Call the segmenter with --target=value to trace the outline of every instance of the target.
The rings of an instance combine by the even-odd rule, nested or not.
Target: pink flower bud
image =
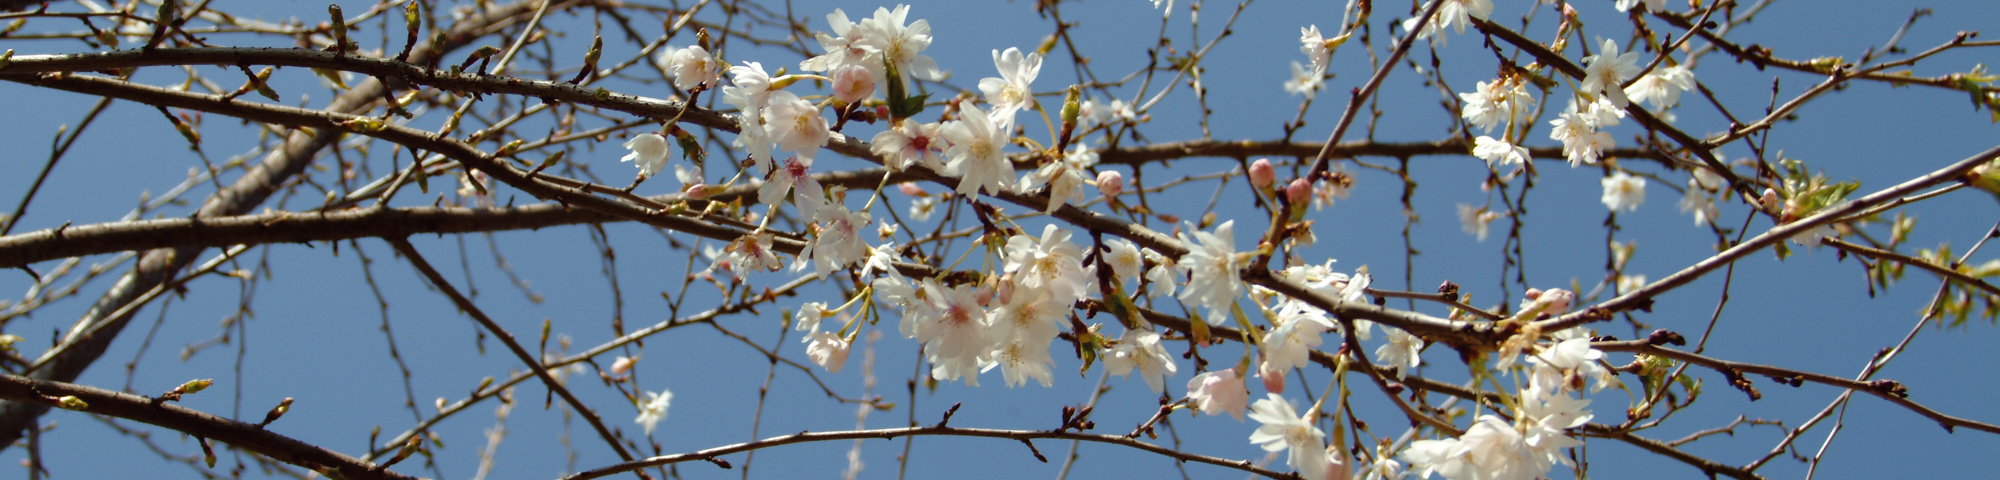
[[[1259,158],[1249,166],[1248,173],[1248,178],[1252,185],[1261,190],[1267,190],[1275,183],[1275,173],[1274,168],[1271,163],[1267,158]]]
[[[921,197],[926,195],[926,193],[921,187],[914,183],[903,183],[898,185],[898,188],[901,193],[907,196],[916,197]]]
[[[1014,293],[1015,287],[1013,274],[1006,274],[1002,276],[999,284],[995,289],[995,300],[1002,305],[1011,304],[1012,297]]]
[[[688,186],[686,190],[686,198],[693,200],[704,200],[710,197],[713,193],[708,185],[704,184],[694,184]]]
[[[1099,173],[1097,180],[1100,191],[1107,197],[1114,197],[1120,194],[1125,186],[1125,182],[1121,173],[1114,170],[1107,170]]]
[[[1766,188],[1762,193],[1759,202],[1764,210],[1775,213],[1779,211],[1779,205],[1780,201],[1776,191],[1770,188]]]
[[[851,104],[860,102],[865,99],[875,91],[876,87],[875,81],[866,68],[859,66],[848,66],[835,70],[832,74],[834,85],[834,97],[843,102]]]
[[[1543,290],[1536,288],[1531,288],[1525,292],[1524,296],[1526,299],[1531,301],[1536,300],[1543,294]]]
[[[1547,300],[1549,307],[1543,312],[1548,314],[1555,315],[1561,314],[1567,312],[1570,308],[1575,298],[1575,294],[1565,289],[1556,288],[1546,291],[1540,296]]]
[[[1268,392],[1273,393],[1281,394],[1285,391],[1286,377],[1286,372],[1282,370],[1271,371],[1259,367],[1259,377]]]
[[[1306,178],[1299,178],[1294,180],[1287,186],[1286,191],[1287,197],[1290,202],[1295,205],[1300,205],[1309,200],[1311,194],[1313,193],[1311,184]]]

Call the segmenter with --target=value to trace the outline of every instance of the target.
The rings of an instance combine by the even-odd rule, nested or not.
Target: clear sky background
[[[79,383],[155,395],[191,378],[216,378],[218,388],[186,399],[190,408],[253,420],[284,396],[299,399],[273,430],[352,455],[363,451],[375,425],[387,439],[413,424],[366,274],[388,298],[387,321],[410,368],[419,412],[429,416],[433,398],[459,400],[486,376],[504,377],[521,367],[496,341],[475,342],[470,323],[378,239],[357,244],[274,245],[249,255],[270,278],[252,285],[226,278],[199,279],[186,294],[148,308]],[[769,366],[757,350],[708,326],[682,327],[598,360],[643,353],[636,371],[640,389],[674,391],[674,405],[654,436],[668,454],[790,433],[856,428],[855,406],[826,398],[808,373],[845,397],[880,395],[897,407],[867,417],[868,429],[934,423],[949,405],[962,404],[953,426],[1053,429],[1062,406],[1087,403],[1104,370],[1057,352],[1056,388],[1008,388],[994,371],[976,387],[946,382],[909,400],[904,384],[917,371],[918,347],[885,322],[872,353],[857,348],[841,374]],[[617,296],[587,227],[411,240],[502,324],[530,343],[546,318],[580,350],[614,338],[614,315],[632,330],[670,317],[659,292],[678,293],[690,259],[647,226],[607,223],[602,237],[616,252]],[[1767,252],[1742,261],[1708,354],[1847,377],[1908,332],[1938,284],[1913,268],[1903,283],[1870,295],[1859,262],[1816,248],[1780,262]],[[1358,179],[1352,198],[1313,214],[1319,241],[1306,255],[1337,260],[1337,271],[1368,264],[1379,288],[1430,291],[1442,280],[1456,281],[1483,307],[1501,300],[1502,219],[1485,243],[1459,231],[1456,204],[1485,202],[1483,162],[1468,155],[1414,158],[1413,261],[1404,263],[1402,185],[1392,174],[1349,164]],[[1860,179],[1864,195],[1992,147],[2000,131],[1956,92],[1855,82],[1806,106],[1772,135],[1769,146],[1840,179]],[[159,196],[202,163],[152,107],[117,101],[57,167],[15,233],[63,225],[115,221],[148,192]],[[1274,140],[1302,100],[1282,90],[1303,25],[1336,30],[1343,2],[1253,1],[1204,63],[1214,139]],[[1729,37],[1786,58],[1857,57],[1888,39],[1915,8],[1933,8],[1902,40],[1913,51],[1944,43],[1957,31],[1990,28],[2000,6],[1980,1],[1881,2],[1776,1]],[[1952,435],[1914,413],[1874,398],[1856,396],[1819,478],[1958,477],[1988,470],[2000,437],[1966,430]],[[1528,283],[1540,287],[1595,286],[1607,262],[1599,170],[1541,158],[1524,237]],[[1994,326],[1977,319],[1961,329],[1929,328],[1881,375],[1909,386],[1913,399],[1942,412],[1990,422],[2000,390]],[[929,51],[963,88],[994,74],[989,51],[1035,47],[1053,28],[1026,2],[917,2],[909,16],[930,21],[936,39]],[[518,388],[491,478],[548,478],[617,461],[579,418],[543,409],[544,390],[530,382]],[[57,125],[75,125],[95,98],[0,83],[1,206],[12,209],[46,158]],[[42,419],[60,425],[44,437],[43,455],[57,478],[196,477],[90,416],[57,410]],[[1141,69],[1160,32],[1160,11],[1143,0],[1112,0],[1063,4],[1095,73],[1108,80]],[[1710,255],[1713,235],[1674,207],[1680,194],[1655,181],[1638,211],[1618,216],[1617,240],[1640,242],[1627,273],[1659,278]],[[924,436],[910,447],[910,478],[1044,478],[1056,475],[1068,443],[1035,442],[1056,464],[1040,464],[1016,441]],[[1824,386],[1786,387],[1753,376],[1765,398],[1752,403],[1711,371],[1692,369],[1708,385],[1700,404],[1646,435],[1667,440],[1744,417],[1797,425],[1841,393]],[[1442,92],[1405,68],[1394,72],[1380,94],[1378,122],[1346,137],[1425,142],[1452,135]],[[1781,102],[1821,80],[1812,75],[1755,68],[1712,52],[1696,67],[1698,78],[1738,115],[1760,115],[1776,88]],[[1992,227],[1997,207],[1977,192],[1956,192],[1909,209],[1919,222],[1911,248],[1949,243],[1960,253]],[[437,426],[436,469],[398,466],[405,473],[454,479],[472,478],[495,418],[490,402]],[[826,442],[725,457],[757,478],[828,478],[848,468],[849,442]],[[1265,453],[1245,440],[1257,423],[1179,414],[1156,442],[1207,455],[1263,461]],[[1715,310],[1722,278],[1713,275],[1664,296],[1636,320],[1695,337]],[[1323,140],[1352,89],[1371,72],[1361,44],[1351,42],[1334,57],[1333,77],[1308,112],[1300,140]],[[1601,478],[1683,478],[1700,475],[1694,468],[1611,441],[1590,440],[1591,474]],[[841,302],[836,292],[814,287],[779,307],[726,317],[718,325],[803,364],[796,331],[780,335],[780,311],[807,301]],[[1083,445],[1071,477],[1154,478],[1182,475],[1171,460],[1115,446]],[[1449,35],[1449,47],[1412,50],[1418,64],[1439,58],[1453,92],[1493,78],[1494,59],[1470,33]],[[1141,380],[1111,377],[1097,403],[1097,433],[1127,432],[1157,407]],[[27,337],[24,355],[40,354],[51,332],[65,330],[110,282],[99,279],[72,298],[7,324],[6,333]],[[1689,445],[1688,451],[1736,466],[1760,457],[1783,437],[1780,428],[1748,427]],[[1173,48],[1183,51],[1214,38],[1237,4],[1207,1],[1191,33],[1189,1],[1180,0],[1165,28]],[[1181,84],[1142,128],[1154,142],[1198,138],[1194,99]],[[575,390],[613,426],[636,437],[635,411],[591,372],[570,377]],[[202,128],[210,161],[220,162],[256,144],[255,132],[212,114]],[[1356,378],[1353,402],[1379,437],[1402,436],[1402,420],[1371,385]],[[568,154],[610,184],[629,179],[618,137]],[[1222,191],[1220,216],[1237,219],[1239,248],[1266,228],[1240,184]],[[320,2],[217,2],[218,10],[321,21]],[[901,440],[863,442],[864,478],[893,478],[905,443]],[[1579,1],[1588,32],[1627,42],[1628,27],[1605,0]],[[1914,73],[1935,75],[2000,61],[1991,49],[1954,51],[1923,62]],[[328,96],[302,68],[281,72],[285,103],[323,106]],[[1693,93],[1682,98],[1678,126],[1698,136],[1727,126]],[[821,32],[831,8],[864,17],[878,4],[797,1],[790,10]],[[1408,17],[1409,2],[1378,2],[1372,24],[1375,55],[1386,55],[1390,21]],[[181,357],[185,347],[221,336],[248,288],[250,317],[230,344]],[[551,16],[558,44],[580,53],[588,40],[589,18]],[[1035,90],[1056,93],[1076,80],[1067,54],[1045,62]],[[1462,382],[1465,368],[1450,350],[1426,351],[1424,374]],[[1620,421],[1629,396],[1615,388],[1590,397],[1599,423]],[[24,54],[88,51],[78,41],[6,40],[0,46]],[[1179,159],[1152,178],[1228,170],[1233,159]],[[797,67],[797,54],[736,47],[728,59]],[[200,454],[192,440],[162,429],[151,440],[175,455]],[[1326,372],[1311,372],[1286,395],[1303,407],[1326,381]],[[1198,211],[1215,189],[1210,181],[1163,205]],[[1498,0],[1494,20],[1514,25],[1534,2]],[[451,186],[437,177],[430,193],[404,192],[397,205],[429,205]],[[1805,466],[1783,456],[1760,472],[1775,478],[1803,477]],[[544,302],[532,303],[494,264],[497,252]],[[740,473],[692,462],[677,469],[686,478],[734,477]],[[276,205],[300,211],[320,204],[318,189],[303,189]],[[664,88],[613,79],[604,87],[663,98]],[[1625,165],[1684,186],[1687,176],[1636,160]],[[1204,351],[1222,369],[1242,351],[1230,343]],[[1234,470],[1187,464],[1190,478],[1238,477]],[[1825,422],[1794,445],[1809,457],[1828,431]],[[1543,5],[1529,34],[1545,39],[1555,23]],[[0,274],[0,291],[24,292],[27,274]],[[1738,226],[1749,210],[1739,203],[1723,204],[1723,223]],[[137,77],[161,85],[185,77],[156,67]],[[1167,392],[1178,399],[1193,367],[1183,361]],[[1610,130],[1625,147],[1642,131],[1630,121]],[[790,281],[790,270],[750,277],[759,286]],[[1623,320],[1595,326],[1604,334],[1633,338]],[[671,180],[641,185],[640,194],[668,193]],[[1530,136],[1532,146],[1551,146],[1545,123]],[[0,452],[9,469],[24,459],[24,448]],[[637,48],[614,44],[604,57],[624,59]],[[1040,121],[1022,116],[1030,137],[1046,136]],[[1732,160],[1752,155],[1738,143],[1722,151]],[[1112,89],[1128,101],[1141,94],[1135,84]],[[819,168],[859,167],[861,162],[838,158]],[[1395,166],[1394,158],[1361,158],[1362,164]],[[185,199],[196,203],[213,188],[198,186]],[[771,388],[760,412],[758,392],[769,375]],[[350,15],[367,9],[363,2],[343,2]],[[1760,217],[1749,224],[1753,234],[1771,226]]]

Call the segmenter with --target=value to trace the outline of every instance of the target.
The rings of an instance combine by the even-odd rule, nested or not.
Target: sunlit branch
[[[313,470],[331,469],[346,478],[403,480],[416,478],[386,470],[380,465],[360,460],[270,431],[263,426],[220,417],[159,399],[60,382],[39,380],[17,375],[0,373],[0,399],[51,407],[57,407],[61,398],[73,396],[88,406],[76,410],[88,413],[128,419],[179,431],[193,436],[221,441],[266,457]]]

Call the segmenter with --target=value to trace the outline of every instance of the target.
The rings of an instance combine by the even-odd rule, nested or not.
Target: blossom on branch
[[[1128,377],[1136,368],[1150,390],[1156,393],[1164,393],[1165,379],[1176,373],[1177,367],[1172,358],[1160,343],[1160,334],[1144,330],[1128,330],[1105,357],[1105,367],[1110,374]]]
[[[1243,421],[1248,399],[1244,380],[1237,373],[1235,369],[1225,369],[1211,372],[1203,372],[1191,378],[1187,385],[1188,397],[1191,406],[1208,415],[1227,413],[1239,421]]]
[[[1008,144],[1008,135],[1012,127],[1012,116],[992,116],[973,105],[961,105],[959,120],[946,123],[940,130],[951,145],[946,154],[948,161],[944,174],[961,178],[956,191],[964,196],[980,192],[996,194],[1006,190],[1008,182],[1014,180],[1015,170],[1003,150]]]
[[[995,66],[1002,76],[998,78],[988,77],[979,81],[978,88],[984,93],[987,103],[992,105],[992,116],[1003,116],[1011,119],[1018,111],[1034,107],[1036,102],[1030,86],[1040,70],[1042,59],[1040,54],[1031,52],[1024,55],[1018,48],[1011,47],[1004,51],[995,50],[992,54]]]
[[[634,136],[627,140],[623,146],[632,151],[620,159],[621,162],[632,161],[639,169],[638,176],[642,179],[649,178],[662,170],[669,159],[670,145],[664,136],[653,133],[644,133]]]
[[[1178,235],[1182,243],[1190,248],[1188,253],[1182,256],[1177,264],[1181,271],[1189,277],[1186,287],[1179,295],[1180,301],[1207,308],[1205,321],[1212,325],[1219,325],[1225,321],[1236,301],[1246,291],[1240,273],[1245,267],[1245,260],[1240,259],[1234,247],[1233,224],[1233,220],[1223,222],[1212,232],[1201,232],[1190,224]]]
[[[1266,398],[1251,404],[1249,417],[1263,424],[1249,436],[1249,441],[1270,452],[1284,450],[1288,452],[1288,463],[1303,477],[1309,479],[1323,478],[1329,465],[1325,447],[1324,432],[1314,425],[1316,418],[1299,416],[1291,403],[1276,393],[1268,393]],[[1314,411],[1307,415],[1316,415]]]
[[[664,389],[657,393],[645,392],[649,400],[638,406],[641,413],[635,418],[635,422],[643,426],[645,434],[650,436],[655,429],[657,423],[665,418],[673,395],[670,391]]]

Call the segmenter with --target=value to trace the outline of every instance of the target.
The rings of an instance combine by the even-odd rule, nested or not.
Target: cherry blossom
[[[1592,392],[1599,391],[1616,381],[1614,374],[1599,363],[1603,357],[1603,353],[1591,347],[1589,338],[1581,336],[1560,341],[1527,358],[1528,363],[1534,365],[1531,376],[1531,384],[1547,391],[1558,392],[1581,389],[1586,378],[1592,382]]]
[[[1387,343],[1381,346],[1374,352],[1378,363],[1393,367],[1399,377],[1405,374],[1406,369],[1417,367],[1421,362],[1420,353],[1424,345],[1423,340],[1400,329],[1384,325]]]
[[[643,179],[651,177],[663,169],[669,158],[670,144],[663,136],[653,133],[644,133],[634,136],[627,140],[623,146],[632,151],[619,160],[623,162],[632,160],[639,169],[639,177]]]
[[[872,17],[862,21],[871,34],[866,37],[866,44],[882,54],[886,61],[893,63],[898,71],[921,80],[940,80],[944,76],[934,59],[921,53],[933,42],[928,21],[920,19],[905,26],[909,5],[898,5],[893,11],[879,6]]]
[[[1460,203],[1457,208],[1463,232],[1476,236],[1477,241],[1483,242],[1489,235],[1490,223],[1500,215],[1492,212],[1486,207]]]
[[[1629,11],[1633,7],[1641,3],[1642,0],[1617,0],[1614,6],[1618,11],[1623,12]],[[1655,12],[1662,12],[1666,5],[1666,0],[1643,0],[1648,11]]]
[[[878,80],[883,76],[878,47],[870,42],[872,37],[879,36],[866,22],[858,24],[850,20],[843,10],[837,8],[826,17],[834,34],[819,33],[814,36],[824,53],[801,62],[800,70],[825,72],[848,67],[862,67]]]
[[[763,119],[771,140],[783,148],[810,162],[820,148],[825,145],[831,136],[826,119],[813,104],[788,91],[778,91],[770,94],[768,108],[763,111]]]
[[[1263,359],[1259,369],[1266,372],[1286,372],[1309,363],[1309,354],[1323,343],[1322,333],[1334,328],[1334,324],[1323,312],[1295,300],[1288,300],[1280,308],[1276,325],[1265,336],[1263,342]]]
[[[1208,416],[1227,413],[1239,421],[1243,421],[1248,399],[1244,381],[1234,369],[1224,369],[1219,371],[1203,372],[1193,377],[1187,384],[1189,404]]]
[[[711,268],[722,268],[732,271],[738,279],[743,279],[751,270],[760,269],[775,271],[783,266],[772,249],[774,244],[774,235],[768,232],[743,235],[730,243]]]
[[[1640,72],[1641,68],[1639,64],[1641,53],[1636,51],[1620,53],[1614,40],[1603,38],[1599,53],[1584,58],[1586,76],[1578,87],[1582,92],[1592,95],[1607,95],[1617,107],[1624,108],[1629,102],[1622,87],[1624,82],[1632,78]]]
[[[1128,330],[1105,357],[1105,367],[1110,374],[1128,377],[1136,368],[1151,391],[1158,393],[1164,392],[1165,380],[1177,371],[1177,366],[1161,344],[1159,334],[1143,330]]]
[[[758,189],[758,199],[760,203],[775,206],[784,201],[788,192],[794,192],[791,198],[801,214],[810,217],[825,200],[825,194],[823,188],[811,174],[811,160],[798,157],[789,157],[777,168],[772,170],[764,183]]]
[[[691,90],[697,87],[711,88],[719,84],[723,64],[720,59],[700,46],[689,46],[683,48],[666,50],[660,55],[659,62],[666,71],[672,75],[675,87],[684,90]]]
[[[961,178],[956,191],[961,194],[969,195],[983,191],[989,194],[997,194],[1007,189],[1007,182],[1013,180],[1015,173],[1012,163],[1004,154],[1003,150],[1008,143],[1008,133],[1012,128],[1012,117],[1006,116],[994,117],[974,106],[964,104],[960,111],[960,120],[946,123],[940,131],[951,144],[945,155],[949,158],[944,174]]]
[[[1099,154],[1082,143],[1078,143],[1068,152],[1059,158],[1042,164],[1038,169],[1023,176],[1015,190],[1021,192],[1031,192],[1045,184],[1049,186],[1049,200],[1043,212],[1052,214],[1065,204],[1075,204],[1085,199],[1083,190],[1088,168],[1096,164],[1099,158]]]
[[[883,131],[872,138],[872,151],[884,158],[884,165],[894,170],[906,169],[911,165],[918,165],[937,171],[943,170],[944,164],[938,154],[944,150],[946,143],[940,132],[940,125],[936,123],[923,123],[905,120],[894,127]]]
[[[1316,25],[1310,25],[1301,29],[1301,52],[1308,56],[1313,72],[1322,74],[1329,70],[1331,53],[1327,42],[1322,36]]]
[[[1717,218],[1720,214],[1719,209],[1715,203],[1713,197],[1714,193],[1703,188],[1699,179],[1691,178],[1684,193],[1684,197],[1678,205],[1680,211],[1693,213],[1695,225],[1705,225]]]
[[[808,344],[807,353],[810,360],[815,364],[824,368],[830,373],[838,373],[843,367],[851,348],[850,342],[844,337],[834,332],[816,332],[804,339]]]
[[[1069,241],[1072,233],[1053,224],[1045,226],[1039,239],[1022,235],[1014,235],[1009,238],[1005,246],[1006,261],[1004,267],[1005,272],[1015,274],[1016,283],[1028,288],[1049,290],[1059,302],[1067,304],[1080,299],[1088,293],[1083,289],[1087,281],[1082,259],[1083,253],[1080,247]]]
[[[673,395],[670,391],[664,389],[657,393],[645,392],[649,400],[638,406],[641,413],[635,418],[635,422],[643,426],[646,435],[651,435],[655,429],[657,423],[665,418]]]
[[[828,311],[826,302],[809,302],[802,305],[794,316],[794,329],[798,331],[811,332],[817,332],[822,320],[835,314]]]
[[[1303,478],[1314,479],[1323,478],[1329,464],[1325,449],[1324,432],[1315,426],[1313,418],[1299,416],[1291,403],[1276,393],[1268,393],[1266,398],[1251,404],[1249,417],[1263,424],[1249,436],[1249,441],[1270,452],[1284,450],[1288,451],[1288,462]]]
[[[1522,82],[1501,79],[1492,81],[1484,81],[1477,83],[1474,93],[1458,93],[1462,101],[1461,114],[1462,118],[1481,128],[1483,132],[1491,132],[1493,127],[1523,120],[1533,113],[1535,101]]]
[[[748,150],[752,158],[763,171],[768,171],[773,165],[769,135],[765,130],[762,111],[768,103],[772,79],[758,62],[746,62],[742,65],[731,67],[732,84],[723,88],[724,101],[738,108],[736,116],[740,133],[734,143]]]
[[[793,270],[802,270],[809,260],[818,274],[825,276],[831,273],[832,269],[859,264],[873,254],[862,238],[861,231],[870,221],[868,213],[850,211],[834,197],[825,198],[814,211],[817,232],[807,244]]]
[[[1107,238],[1105,242],[1105,262],[1110,265],[1113,275],[1113,279],[1120,284],[1128,280],[1138,278],[1144,265],[1144,258],[1135,244],[1122,238]]]
[[[992,116],[1012,118],[1018,111],[1034,107],[1036,102],[1031,89],[1031,84],[1038,74],[1043,57],[1038,53],[1029,52],[1024,55],[1018,48],[1011,47],[1003,52],[998,50],[992,52],[994,64],[1002,76],[998,78],[988,77],[979,81],[978,88],[984,93],[986,101],[992,106]]]
[[[1293,73],[1291,78],[1284,83],[1284,89],[1294,94],[1302,94],[1308,99],[1313,98],[1317,90],[1324,88],[1324,73],[1309,70],[1297,61],[1292,61],[1291,68]]]
[[[977,373],[987,361],[986,354],[991,350],[993,342],[990,332],[991,318],[979,303],[971,285],[963,284],[948,288],[928,279],[922,287],[932,303],[936,302],[934,313],[919,316],[913,328],[915,337],[925,344],[925,351],[933,365],[932,377],[949,382],[963,377],[968,385],[977,386]],[[906,311],[906,319],[912,316]]]
[[[1189,248],[1189,252],[1181,257],[1177,266],[1190,277],[1186,287],[1179,295],[1180,300],[1197,304],[1208,309],[1204,320],[1213,325],[1223,323],[1237,298],[1243,295],[1245,289],[1239,273],[1245,267],[1243,259],[1239,259],[1234,247],[1233,220],[1223,222],[1212,232],[1202,232],[1189,225],[1179,235],[1181,242]]]
[[[1442,47],[1445,43],[1445,37],[1438,36],[1433,38],[1436,33],[1447,27],[1454,27],[1456,33],[1463,34],[1466,26],[1470,25],[1471,17],[1486,21],[1493,8],[1491,0],[1432,0],[1447,2],[1438,8],[1435,19],[1425,25],[1424,29],[1418,34],[1417,39],[1428,39]],[[1421,18],[1405,19],[1401,26],[1406,31],[1414,29]]]
[[[846,66],[835,70],[831,75],[833,79],[833,96],[841,102],[847,104],[855,104],[863,101],[873,94],[877,87],[877,81],[867,68],[860,66]]]
[[[1694,74],[1684,65],[1660,66],[1648,74],[1640,77],[1623,90],[1625,94],[1632,102],[1643,102],[1651,104],[1654,108],[1663,109],[1676,106],[1681,93],[1694,89]]]
[[[1593,117],[1573,111],[1561,113],[1559,118],[1550,121],[1553,128],[1549,138],[1563,142],[1563,152],[1570,161],[1573,168],[1583,164],[1595,165],[1604,150],[1615,146],[1615,139],[1608,133],[1598,131]]]
[[[1602,201],[1611,211],[1616,212],[1623,210],[1629,211],[1636,210],[1644,201],[1645,179],[1633,176],[1619,169],[1600,180],[1604,189]]]

